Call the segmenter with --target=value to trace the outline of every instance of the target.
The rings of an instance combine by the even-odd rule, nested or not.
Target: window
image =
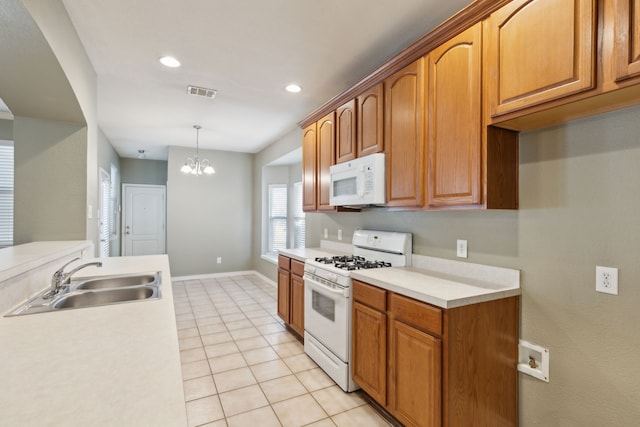
[[[14,149],[12,141],[0,140],[0,247],[13,246],[14,204]]]
[[[293,184],[292,212],[293,228],[293,248],[305,248],[305,215],[303,209],[303,187],[301,181]]]
[[[109,257],[110,253],[111,229],[113,224],[111,204],[111,195],[112,191],[111,186],[111,179],[109,174],[102,169],[100,169],[100,182],[101,188],[100,211],[100,257]]]
[[[284,184],[268,184],[268,243],[267,252],[274,253],[281,249],[285,249],[287,245],[287,192],[287,186]]]

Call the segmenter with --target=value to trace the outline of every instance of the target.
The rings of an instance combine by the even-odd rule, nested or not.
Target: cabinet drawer
[[[294,259],[291,259],[291,273],[299,276],[303,276],[304,274],[304,263]]]
[[[278,264],[279,268],[283,268],[287,270],[290,270],[290,263],[291,259],[288,257],[281,255],[279,255],[278,258]]]
[[[427,332],[433,333],[438,335],[442,335],[442,310],[438,308],[422,302],[406,297],[392,293],[390,293],[389,300],[389,311],[395,319],[414,326]]]
[[[386,291],[382,289],[354,280],[352,281],[353,289],[353,294],[354,300],[358,301],[380,311],[386,311]]]

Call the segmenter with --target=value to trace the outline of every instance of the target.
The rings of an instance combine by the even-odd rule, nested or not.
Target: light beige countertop
[[[51,261],[76,252],[87,252],[92,254],[93,250],[93,244],[89,241],[50,241],[48,242],[35,242],[4,248],[0,250],[0,282],[4,281]]]
[[[348,253],[332,249],[326,248],[296,248],[294,249],[283,249],[278,252],[283,255],[284,255],[302,262],[305,262],[307,258],[312,260],[316,258],[325,257],[330,257],[336,255],[344,255]]]
[[[519,285],[505,286],[497,283],[450,275],[409,267],[392,267],[367,270],[359,270],[351,274],[352,278],[443,308],[451,308],[519,295],[521,291]]]
[[[103,268],[90,267],[80,271],[75,277],[162,271],[162,299],[11,317],[0,317],[0,376],[2,383],[0,390],[0,426],[183,426],[187,424],[168,259],[166,255],[153,256],[108,258],[103,260]]]
[[[425,302],[444,308],[451,308],[520,295],[520,272],[517,270],[412,254],[412,266],[350,271],[352,278]],[[342,252],[333,248],[322,247],[320,248],[310,248],[288,249],[281,251],[282,254],[302,261],[331,255],[348,253],[346,246]]]

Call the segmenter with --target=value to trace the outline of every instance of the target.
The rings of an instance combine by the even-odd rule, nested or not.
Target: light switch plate
[[[457,257],[463,258],[467,258],[467,240],[457,240]]]

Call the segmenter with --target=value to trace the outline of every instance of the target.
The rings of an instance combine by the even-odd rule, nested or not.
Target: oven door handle
[[[304,277],[304,281],[309,283],[317,288],[320,288],[321,290],[347,298],[349,297],[349,288],[335,289],[327,286],[319,282],[308,277]]]

